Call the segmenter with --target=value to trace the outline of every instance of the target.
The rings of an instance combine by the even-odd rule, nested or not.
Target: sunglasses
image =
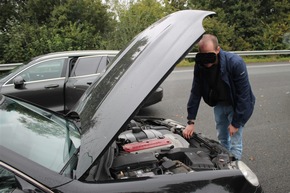
[[[217,58],[216,53],[197,53],[195,59],[196,64],[200,64],[203,65],[213,63],[215,63]]]

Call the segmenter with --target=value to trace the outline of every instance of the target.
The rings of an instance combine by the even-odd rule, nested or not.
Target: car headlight
[[[237,165],[238,169],[242,172],[245,177],[251,184],[255,186],[259,186],[259,182],[257,177],[254,173],[245,163],[241,161],[237,161]]]

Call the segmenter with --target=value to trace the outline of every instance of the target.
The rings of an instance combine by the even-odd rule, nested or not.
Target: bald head
[[[209,34],[204,34],[198,44],[199,50],[199,52],[204,53],[215,52],[217,55],[219,52],[220,48],[218,44],[218,40],[216,36]]]

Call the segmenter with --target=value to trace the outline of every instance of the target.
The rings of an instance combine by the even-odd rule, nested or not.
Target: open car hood
[[[162,82],[170,73],[174,68],[186,55],[204,32],[202,22],[205,17],[215,12],[192,10],[186,10],[173,13],[163,18],[147,28],[133,39],[126,48],[119,52],[103,76],[98,80],[87,90],[79,101],[74,111],[78,113],[80,117],[82,133],[81,146],[76,174],[77,179],[81,178],[93,164],[98,162],[101,157],[126,125],[138,111],[146,99]]]

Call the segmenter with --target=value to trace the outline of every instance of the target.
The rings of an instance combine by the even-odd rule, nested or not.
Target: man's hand
[[[231,123],[228,128],[229,133],[231,137],[238,131],[238,128],[234,127]]]
[[[186,127],[183,131],[183,136],[187,139],[189,139],[193,134],[195,129],[194,124],[189,124],[191,125],[187,125]]]

